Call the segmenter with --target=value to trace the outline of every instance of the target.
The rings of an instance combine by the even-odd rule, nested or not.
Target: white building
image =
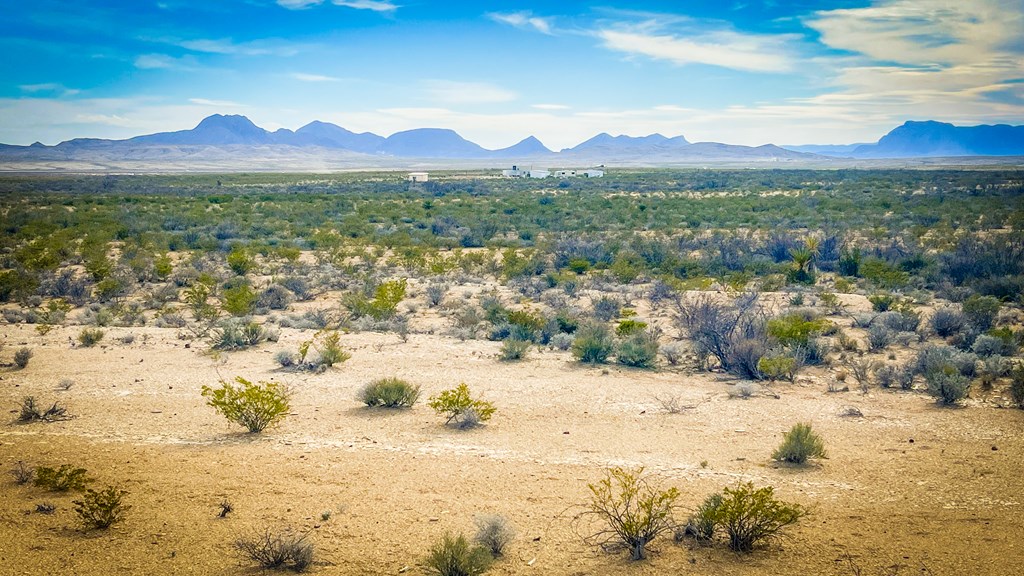
[[[595,177],[595,178],[604,176],[604,171],[597,169],[588,169],[579,172],[579,175],[590,178],[591,177]]]
[[[577,176],[577,170],[559,170],[554,172],[554,176],[558,178],[562,178],[575,177]]]
[[[502,174],[504,177],[517,178],[546,178],[551,175],[548,170],[528,168],[524,168],[514,165],[513,165],[511,169],[502,170]]]
[[[410,172],[408,175],[408,181],[415,183],[428,182],[428,172]]]

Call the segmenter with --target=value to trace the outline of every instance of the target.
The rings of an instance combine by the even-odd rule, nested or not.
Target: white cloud
[[[509,102],[517,99],[518,95],[514,92],[496,85],[482,82],[462,82],[443,80],[427,80],[422,83],[428,98],[434,101],[449,104],[465,104]]]
[[[380,12],[391,12],[397,10],[399,6],[389,1],[383,0],[331,0],[331,3],[337,6]],[[284,8],[295,10],[304,9],[323,4],[324,0],[277,0],[277,3]]]
[[[45,93],[49,93],[62,96],[72,96],[80,93],[80,90],[68,88],[61,84],[57,83],[41,83],[39,84],[33,84],[19,85],[18,88],[24,92],[34,94]]]
[[[215,100],[200,98],[191,98],[187,101],[197,105],[221,108],[230,108],[245,107],[245,105],[233,101],[225,100]]]
[[[511,13],[488,13],[487,17],[497,22],[523,29],[530,29],[548,35],[552,34],[552,19],[535,16],[529,11],[520,11]]]
[[[324,82],[338,82],[342,79],[324,75],[295,72],[290,75],[294,79],[305,82],[323,83]]]
[[[648,25],[618,29],[602,29],[594,32],[606,49],[672,62],[679,65],[694,64],[703,64],[754,72],[785,72],[793,69],[793,60],[787,45],[796,39],[791,35],[779,35],[775,36],[748,34],[731,31],[724,31],[696,33],[685,36],[650,30]]]
[[[168,55],[156,53],[138,55],[134,61],[134,66],[139,69],[145,70],[156,69],[170,69],[188,71],[192,71],[197,69],[195,61],[192,57],[188,56],[177,58]]]
[[[557,104],[548,104],[543,103],[539,104],[534,104],[530,107],[541,110],[552,110],[550,111],[559,110],[567,110],[571,108],[571,107],[567,105]]]

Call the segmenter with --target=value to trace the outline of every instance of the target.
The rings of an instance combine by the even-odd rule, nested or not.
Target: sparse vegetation
[[[207,403],[231,422],[244,426],[251,433],[258,433],[282,420],[290,410],[290,393],[283,385],[273,382],[265,382],[253,383],[239,376],[234,379],[238,386],[226,381],[221,381],[219,388],[202,387],[202,396],[207,399]]]
[[[22,347],[15,352],[13,360],[16,367],[20,369],[24,369],[28,366],[29,362],[33,355],[32,350],[26,347]]]
[[[472,428],[480,422],[488,421],[496,410],[492,403],[482,400],[472,398],[469,388],[464,382],[453,389],[445,390],[429,399],[428,405],[439,414],[446,417],[445,424],[453,424],[460,428]]]
[[[27,396],[22,401],[19,412],[18,421],[24,423],[39,421],[51,422],[70,418],[65,407],[56,402],[44,409],[33,396]]]
[[[260,567],[266,569],[285,569],[297,572],[304,572],[312,566],[314,559],[314,546],[308,539],[306,534],[296,534],[289,530],[273,532],[268,528],[251,536],[240,537],[234,543],[235,549],[245,558],[255,563]]]
[[[85,489],[86,485],[91,481],[87,476],[87,470],[67,464],[63,464],[56,468],[40,466],[35,469],[34,485],[55,492],[80,491]]]
[[[369,407],[400,408],[411,408],[420,397],[420,387],[411,384],[401,379],[391,377],[375,380],[363,386],[357,394],[357,399]]]
[[[35,473],[34,469],[26,465],[23,461],[19,460],[10,471],[15,483],[18,485],[23,485],[33,480]]]
[[[713,513],[715,524],[722,527],[729,539],[729,547],[736,552],[751,552],[757,543],[777,537],[784,528],[795,523],[807,514],[806,510],[799,505],[786,503],[775,498],[773,487],[769,486],[755,489],[753,483],[740,483],[736,488],[725,488]]]
[[[476,543],[488,549],[494,557],[503,555],[506,548],[515,537],[515,530],[506,518],[500,515],[482,515],[473,519],[477,529],[474,539]]]
[[[493,563],[492,556],[488,549],[481,545],[471,545],[464,535],[453,536],[445,533],[439,542],[432,546],[424,562],[425,569],[428,574],[435,576],[476,576],[487,572]]]
[[[646,558],[648,545],[661,534],[672,531],[675,526],[673,518],[679,493],[676,488],[661,489],[644,476],[644,469],[630,470],[619,468],[612,468],[606,472],[605,478],[594,484],[587,484],[592,496],[586,510],[580,517],[593,517],[601,527],[595,532],[586,536],[587,543],[598,546],[607,551],[628,550],[631,560],[642,560]]]
[[[106,529],[116,523],[121,522],[131,506],[123,503],[123,498],[129,492],[109,486],[101,490],[87,489],[81,500],[74,500],[74,510],[86,530],[99,529]]]
[[[614,338],[606,326],[598,324],[589,324],[578,328],[571,346],[572,355],[581,362],[593,364],[605,364],[615,349]]]
[[[798,423],[793,426],[784,436],[783,442],[771,456],[775,460],[800,465],[806,463],[809,458],[826,458],[827,456],[823,441],[819,435],[813,431],[810,424]]]

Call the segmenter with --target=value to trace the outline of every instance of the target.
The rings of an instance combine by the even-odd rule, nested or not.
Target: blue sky
[[[998,123],[1024,124],[1024,0],[913,0],[658,2],[571,1],[445,2],[426,0],[155,0],[62,2],[37,0],[6,5],[0,34],[0,143],[54,143],[74,137],[116,138],[192,127],[210,113],[244,114],[262,127],[295,129],[312,120],[330,121],[352,130],[383,134],[419,127],[449,127],[486,147],[501,148],[533,134],[553,149],[571,146],[597,133],[685,135],[689,140],[759,145],[874,141],[905,120],[933,119],[961,124]]]

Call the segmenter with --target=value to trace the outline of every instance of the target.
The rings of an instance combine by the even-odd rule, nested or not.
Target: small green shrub
[[[1010,389],[1011,397],[1014,403],[1020,408],[1024,409],[1024,364],[1019,364],[1011,370],[1010,377],[1011,375]]]
[[[40,466],[35,469],[35,476],[34,485],[55,492],[65,492],[73,490],[79,491],[84,489],[90,481],[84,468],[78,468],[68,464],[62,464],[58,469]]]
[[[95,345],[103,339],[105,333],[102,329],[96,328],[83,328],[77,337],[82,346],[91,347]]]
[[[241,537],[234,542],[235,549],[244,557],[254,562],[264,569],[286,569],[296,572],[304,572],[313,564],[314,556],[314,547],[312,543],[307,541],[307,534],[297,535],[287,530],[276,533],[272,533],[268,528],[250,537]]]
[[[253,313],[258,299],[258,296],[252,288],[246,284],[241,284],[223,290],[222,297],[222,307],[224,311],[236,317],[242,317]]]
[[[616,356],[617,362],[627,366],[639,368],[655,368],[659,349],[656,335],[645,332],[639,332],[625,338],[617,347]]]
[[[929,393],[936,397],[941,405],[951,405],[967,397],[970,385],[970,379],[962,374],[955,367],[948,365],[939,369],[931,371],[925,374],[925,379]]]
[[[771,486],[755,489],[752,483],[742,483],[735,488],[725,488],[720,502],[713,513],[715,524],[723,528],[728,536],[730,549],[739,552],[751,552],[756,543],[777,536],[783,528],[795,523],[807,514],[806,510],[799,505],[782,502],[774,497],[774,490]]]
[[[606,363],[608,358],[614,351],[615,345],[613,337],[607,327],[597,324],[590,324],[579,328],[571,347],[572,354],[578,360],[585,363],[600,364]]]
[[[455,424],[461,428],[472,427],[476,423],[489,420],[496,410],[492,403],[472,398],[468,386],[464,383],[460,383],[456,388],[443,391],[439,394],[430,398],[427,404],[439,414],[446,417],[446,424]]]
[[[891,294],[878,294],[867,297],[872,306],[872,309],[876,312],[884,312],[890,310],[897,301],[898,303],[898,297]]]
[[[211,345],[214,350],[238,350],[255,346],[265,341],[272,339],[276,340],[276,332],[272,332],[259,323],[253,322],[242,323],[235,320],[229,320],[213,333]]]
[[[996,298],[992,296],[985,296],[973,295],[962,304],[963,315],[968,323],[979,331],[986,331],[992,327],[1000,309],[1001,305],[1000,301]]]
[[[641,560],[647,557],[647,546],[660,534],[671,531],[675,526],[672,517],[679,494],[676,488],[661,490],[644,477],[642,468],[632,471],[617,467],[607,471],[606,477],[596,484],[587,484],[592,496],[583,515],[596,518],[602,528],[586,538],[587,543],[606,549],[624,548],[629,551],[632,560]]]
[[[226,259],[229,267],[234,273],[240,276],[244,276],[254,268],[256,264],[254,259],[244,247],[236,246],[231,250]]]
[[[690,517],[685,525],[683,535],[692,537],[699,542],[704,543],[709,543],[713,538],[715,534],[717,526],[717,521],[716,516],[718,508],[721,504],[722,500],[722,494],[713,494],[705,499]]]
[[[822,440],[818,434],[813,431],[810,424],[798,423],[793,426],[790,431],[785,434],[783,442],[775,451],[772,456],[774,460],[787,462],[795,464],[803,464],[810,458],[826,458],[827,454]]]
[[[783,379],[793,381],[798,364],[795,358],[783,355],[775,356],[766,356],[761,357],[758,361],[757,368],[764,378],[773,381]]]
[[[75,511],[86,530],[99,529],[105,529],[123,520],[125,513],[132,507],[121,502],[123,498],[129,492],[110,486],[100,491],[88,489],[81,500],[73,501]]]
[[[532,345],[530,341],[512,338],[504,340],[499,355],[499,359],[503,361],[515,361],[525,359]]]
[[[357,395],[357,399],[369,407],[402,408],[409,408],[413,406],[420,396],[420,388],[400,379],[391,377],[375,380],[367,384],[360,389]]]
[[[56,402],[44,410],[37,402],[35,397],[28,396],[23,399],[19,412],[18,421],[25,423],[36,421],[44,421],[49,422],[66,419],[70,418],[65,408]]]
[[[515,530],[504,516],[498,515],[484,515],[474,519],[477,531],[474,537],[474,541],[488,549],[494,557],[501,556],[508,545],[515,537]]]
[[[807,318],[804,314],[796,313],[791,313],[768,321],[767,328],[768,335],[773,338],[780,344],[787,347],[806,345],[812,334],[820,334],[834,327],[833,323],[821,317]]]
[[[616,335],[621,338],[644,332],[648,326],[646,322],[630,319],[624,319],[619,322],[615,330]]]
[[[337,331],[332,331],[322,336],[315,346],[320,356],[320,363],[328,367],[332,367],[336,364],[340,364],[351,358],[351,354],[343,350],[340,346],[340,336]]]
[[[202,387],[202,396],[207,399],[207,404],[226,417],[229,421],[246,427],[250,433],[257,433],[278,422],[286,416],[290,410],[290,393],[283,385],[273,382],[261,382],[255,384],[239,376],[234,379],[241,386],[236,386],[221,380],[221,386],[215,389],[207,386]]]
[[[29,361],[33,355],[33,352],[28,347],[22,347],[15,352],[14,357],[14,362],[17,368],[23,369],[28,366]]]
[[[593,301],[593,305],[594,317],[599,321],[606,322],[620,315],[621,307],[621,303],[615,298],[607,296],[602,296]]]
[[[440,541],[431,548],[424,563],[427,574],[435,576],[476,576],[484,573],[490,568],[493,561],[491,553],[483,546],[470,544],[463,534],[453,537],[449,534],[445,534]]]

